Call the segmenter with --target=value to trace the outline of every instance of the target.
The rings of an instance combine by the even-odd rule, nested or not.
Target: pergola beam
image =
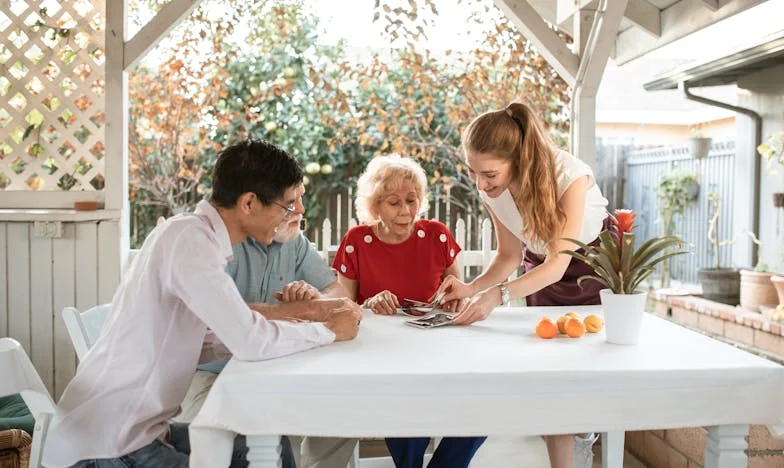
[[[703,4],[707,7],[712,11],[717,11],[719,8],[719,4],[718,0],[701,0]]]
[[[128,70],[133,67],[152,49],[175,27],[198,6],[201,0],[172,0],[161,9],[150,22],[149,22],[130,40],[124,44],[124,52],[123,69]]]
[[[572,153],[594,168],[596,161],[595,104],[597,91],[604,73],[608,59],[615,43],[615,38],[627,7],[628,0],[603,0],[594,15],[590,31],[584,44],[579,44],[582,51],[574,89],[571,117],[572,145]],[[583,38],[575,38],[581,42]]]
[[[646,31],[636,28],[628,28],[618,34],[616,41],[614,60],[617,65],[621,65],[703,28],[741,12],[764,2],[766,0],[734,0],[723,3],[720,8],[714,9],[710,7],[717,1],[698,0],[700,1],[680,1],[662,10],[660,14],[661,30],[661,37],[653,37]]]
[[[643,29],[652,35],[657,38],[661,36],[661,11],[653,4],[646,0],[629,0],[625,14],[626,18],[637,26]]]
[[[574,86],[579,60],[578,56],[572,52],[564,41],[548,25],[534,8],[525,0],[494,0],[495,5],[504,12],[526,38],[534,43],[540,53],[548,62],[570,86]]]
[[[628,0],[606,0],[606,8],[604,12],[598,12],[589,36],[585,51],[581,58],[577,76],[578,81],[577,85],[581,87],[583,92],[587,92],[595,96],[602,78],[607,62],[615,44],[615,38],[626,10]]]

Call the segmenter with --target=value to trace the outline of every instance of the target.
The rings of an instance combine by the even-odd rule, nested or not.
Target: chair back
[[[50,421],[55,411],[55,404],[44,384],[25,351],[17,341],[11,338],[0,338],[0,373],[3,377],[0,381],[0,397],[19,393],[36,421],[33,437],[29,466],[36,468],[40,467],[42,451]]]
[[[65,324],[78,358],[81,362],[89,349],[94,345],[101,333],[104,324],[112,305],[108,303],[93,307],[82,313],[77,309],[73,307],[68,307],[64,308],[62,313]]]

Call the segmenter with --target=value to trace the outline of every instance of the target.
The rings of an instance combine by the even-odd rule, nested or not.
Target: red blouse
[[[359,225],[348,231],[342,241],[332,265],[341,275],[358,282],[357,303],[362,304],[365,300],[386,289],[395,294],[399,301],[410,299],[421,301],[428,301],[440,284],[446,269],[451,266],[461,249],[446,226],[438,221],[428,220],[420,220],[415,223],[413,234],[401,244],[388,244],[380,241],[373,231],[372,227],[367,225]]]

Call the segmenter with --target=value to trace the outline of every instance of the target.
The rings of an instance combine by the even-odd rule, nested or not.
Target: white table
[[[228,466],[234,434],[247,434],[251,467],[279,467],[279,434],[358,437],[569,434],[595,431],[607,433],[604,464],[610,467],[621,466],[623,453],[623,431],[709,426],[706,467],[746,467],[745,440],[749,424],[784,425],[784,367],[646,314],[640,343],[634,347],[606,344],[603,333],[572,339],[541,340],[533,332],[536,321],[544,314],[554,318],[571,309],[583,315],[602,310],[598,307],[558,307],[497,309],[488,320],[469,326],[421,330],[403,325],[405,318],[367,315],[355,340],[265,362],[231,361],[215,383],[203,407],[191,426],[191,467]]]

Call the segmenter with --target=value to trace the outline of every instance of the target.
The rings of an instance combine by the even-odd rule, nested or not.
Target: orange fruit
[[[558,334],[558,328],[548,317],[544,317],[538,321],[535,331],[538,336],[545,339],[550,339],[554,337]]]
[[[557,323],[558,329],[561,334],[566,334],[565,324],[568,319],[571,318],[579,319],[579,316],[574,312],[569,312],[557,318]]]
[[[603,327],[603,322],[602,318],[595,314],[587,315],[583,321],[587,332],[592,333],[596,333],[600,331]]]
[[[565,324],[566,333],[569,337],[574,338],[579,338],[585,334],[586,328],[584,324],[577,318],[569,318]]]
[[[569,317],[565,315],[561,315],[557,320],[557,325],[558,331],[562,334],[566,334],[565,325],[566,321],[571,317]]]

